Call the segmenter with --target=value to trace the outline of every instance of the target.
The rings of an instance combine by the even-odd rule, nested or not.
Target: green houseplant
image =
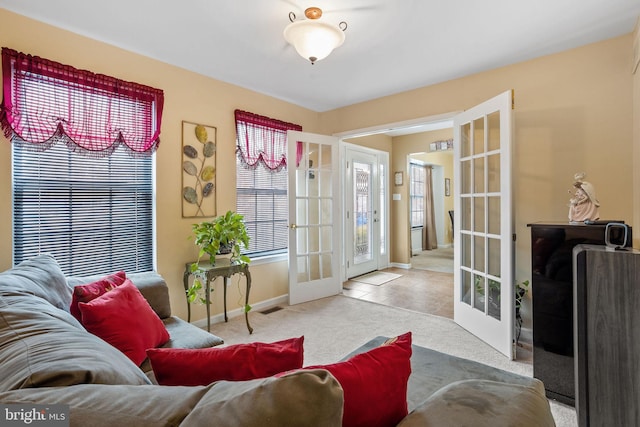
[[[200,267],[201,259],[208,255],[208,260],[211,265],[215,265],[217,254],[230,254],[230,262],[249,264],[251,258],[241,253],[242,249],[248,248],[250,239],[246,229],[243,215],[228,210],[224,215],[219,216],[211,221],[205,221],[192,225],[192,237],[199,249],[198,258],[191,266],[191,272],[194,277],[194,282],[187,292],[189,302],[199,301],[205,303],[205,299],[201,295],[206,274]]]

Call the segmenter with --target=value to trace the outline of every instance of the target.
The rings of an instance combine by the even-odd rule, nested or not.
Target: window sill
[[[252,257],[250,265],[257,265],[266,264],[284,261],[288,260],[288,256],[287,252],[282,254],[278,254],[261,256],[253,258]]]

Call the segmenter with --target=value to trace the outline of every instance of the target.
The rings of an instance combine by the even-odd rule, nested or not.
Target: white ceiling
[[[101,2],[81,0],[0,0],[0,7],[144,55],[290,102],[320,112],[448,80],[629,33],[640,15],[640,0],[277,0],[109,0]],[[301,57],[285,41],[282,34],[292,10],[300,19],[308,6],[318,6],[324,10],[323,20],[337,25],[341,21],[347,21],[346,42],[327,58],[312,65]]]

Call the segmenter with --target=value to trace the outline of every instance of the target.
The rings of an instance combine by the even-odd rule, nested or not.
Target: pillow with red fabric
[[[81,302],[87,303],[111,290],[115,287],[122,285],[126,278],[126,274],[123,270],[110,274],[94,282],[82,285],[75,286],[73,290],[72,299],[70,307],[70,312],[76,319],[82,323],[81,314],[78,305]]]
[[[382,345],[367,352],[356,355],[345,361],[327,365],[305,367],[305,369],[327,369],[338,381],[344,390],[344,404],[343,427],[385,427],[397,425],[402,419],[408,415],[407,396],[407,385],[411,369],[410,357],[412,353],[411,342],[411,331],[397,337],[389,339]]]
[[[155,349],[149,348],[147,352],[156,380],[160,385],[183,386],[207,385],[218,380],[241,381],[268,377],[283,372],[301,368],[303,364],[303,346],[304,336],[270,343],[263,343],[259,342],[233,345],[221,348],[216,347],[196,349],[160,348]]]
[[[163,323],[134,284],[127,278],[123,284],[100,296],[87,303],[80,302],[79,306],[84,327],[90,332],[107,342],[121,351],[139,367],[146,358],[146,349],[162,345],[169,340],[169,335]]]

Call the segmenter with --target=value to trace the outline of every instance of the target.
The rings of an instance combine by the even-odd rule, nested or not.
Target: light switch
[[[400,201],[401,199],[401,194],[399,193],[393,193],[393,200],[396,201]]]

